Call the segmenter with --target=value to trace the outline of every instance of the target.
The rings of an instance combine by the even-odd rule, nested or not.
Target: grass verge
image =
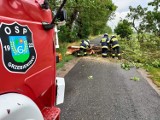
[[[62,54],[62,60],[58,63],[56,65],[56,69],[62,68],[66,62],[68,62],[74,58],[74,56],[72,55],[66,55],[67,48],[69,45],[69,43],[63,42],[64,43],[60,43],[60,48],[59,48],[56,50],[57,52]]]
[[[68,62],[73,59],[74,59],[74,56],[72,55],[66,55],[67,47],[70,46],[74,45],[72,46],[76,45],[76,46],[80,44],[80,40],[75,41],[77,42],[69,43],[66,42],[60,43],[60,48],[59,48],[56,50],[57,52],[62,54],[62,61],[60,61],[60,62],[56,64],[56,69],[62,68],[66,62]],[[90,41],[91,40],[99,36],[89,36]]]
[[[151,76],[150,77],[155,84],[159,87],[160,87],[160,69],[158,68],[157,68],[150,66],[145,66],[145,69],[149,72]]]

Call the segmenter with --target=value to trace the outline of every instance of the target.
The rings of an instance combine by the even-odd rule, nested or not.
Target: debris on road
[[[91,55],[94,54],[100,54],[101,52],[101,46],[97,45],[91,44],[91,48],[89,48],[87,49],[87,53]],[[69,55],[73,54],[74,55],[79,52],[80,48],[80,46],[69,46],[67,49],[67,50],[66,54]]]
[[[131,67],[129,63],[122,63],[121,66],[121,68],[126,70],[130,70]]]
[[[131,77],[130,80],[139,81],[141,79],[139,77],[133,76],[135,77]]]
[[[89,81],[90,80],[93,79],[93,76],[88,76]]]

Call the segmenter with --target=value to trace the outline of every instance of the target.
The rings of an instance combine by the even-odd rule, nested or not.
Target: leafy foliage
[[[135,8],[134,8],[131,6],[129,7],[130,11],[127,16],[132,22],[131,22],[133,27],[136,31],[138,34],[139,35],[140,33],[147,32],[155,34],[156,36],[160,36],[160,11],[158,11],[158,9],[160,5],[160,0],[155,0],[152,2],[148,3],[148,8],[144,8],[141,6],[140,5]],[[148,9],[151,5],[154,9],[152,10],[148,10]],[[139,24],[137,27],[135,24],[136,21],[140,22],[139,23]]]
[[[126,70],[130,70],[131,65],[129,64],[131,63],[125,62],[121,64],[121,68]]]
[[[67,12],[67,22],[66,26],[62,28],[60,34],[59,32],[60,38],[60,40],[72,42],[76,40],[78,38],[82,39],[83,38],[88,38],[89,35],[97,35],[106,32],[107,29],[110,33],[111,32],[111,28],[108,26],[106,26],[107,21],[108,21],[113,14],[113,13],[116,9],[116,7],[112,2],[112,0],[103,0],[103,2],[100,0],[67,0],[67,5],[66,3],[65,8]],[[58,0],[55,0],[51,1],[51,0],[49,1],[52,8],[57,8],[56,3],[57,5]],[[65,38],[67,39],[64,39]]]
[[[73,59],[75,57],[71,55],[66,55],[67,47],[65,46],[68,46],[68,43],[64,42],[62,43],[61,41],[60,46],[60,48],[56,50],[57,52],[62,54],[62,61],[60,61],[60,62],[56,64],[56,69],[58,69],[63,67],[65,63]]]
[[[147,13],[145,17],[146,21],[146,23],[148,23],[146,26],[147,31],[150,32],[154,33],[155,35],[160,36],[160,13],[159,8],[160,4],[160,0],[154,0],[153,2],[149,2],[148,5],[153,7],[154,8],[153,11],[147,11]]]
[[[157,59],[155,60],[151,63],[153,67],[160,68],[160,59]]]
[[[136,31],[138,34],[143,32],[144,28],[144,21],[143,17],[146,13],[147,8],[143,8],[139,5],[138,4],[137,8],[133,8],[132,6],[129,7],[130,11],[127,16],[129,18],[133,21],[131,22],[133,27]],[[136,26],[135,23],[137,21],[141,22],[139,24],[139,26]]]
[[[129,37],[133,32],[132,27],[131,29],[130,23],[126,20],[121,20],[118,24],[114,31],[116,33],[118,34],[116,35],[120,35],[121,38],[129,38]]]
[[[160,46],[159,42],[160,38],[158,37],[153,37],[150,35],[146,35],[145,40],[142,44],[137,38],[136,40],[136,35],[132,35],[132,39],[128,41],[127,39],[120,39],[121,50],[123,51],[123,58],[128,59],[126,60],[131,61],[136,63],[140,63],[147,64],[157,67],[159,67],[160,57],[160,49],[159,44]],[[150,39],[151,38],[153,39]]]
[[[157,84],[156,85],[160,86],[160,52],[160,38],[149,34],[145,34],[144,36],[145,36],[144,42],[142,43],[138,40],[136,35],[132,35],[131,38],[131,40],[124,39],[120,39],[119,41],[121,46],[122,55],[122,59],[123,58],[129,62],[125,62],[120,66],[124,69],[129,70],[129,66],[132,67],[132,65],[136,67],[136,68],[143,67],[149,72],[152,74],[151,78],[153,78],[153,82]],[[135,78],[131,79],[134,80],[134,79]]]
[[[131,77],[130,80],[139,81],[141,79],[139,77],[133,76],[135,77]]]

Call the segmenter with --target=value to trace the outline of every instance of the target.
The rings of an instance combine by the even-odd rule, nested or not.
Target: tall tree
[[[135,8],[134,8],[131,6],[129,6],[129,9],[130,11],[127,16],[131,21],[133,27],[137,33],[138,35],[138,40],[139,38],[140,40],[139,35],[144,32],[145,27],[144,16],[146,13],[147,8],[143,8],[139,5]],[[138,25],[135,24],[138,23]]]
[[[145,18],[146,20],[146,30],[147,32],[151,32],[158,36],[160,36],[160,7],[159,9],[160,5],[160,0],[154,0],[153,2],[149,2],[148,5],[153,7],[154,8],[153,11],[147,11]]]
[[[121,38],[129,38],[129,37],[133,32],[132,28],[131,30],[131,25],[128,21],[124,19],[125,20],[121,20],[118,24],[114,31],[118,36],[119,34]]]
[[[106,23],[109,19],[114,11],[116,10],[116,6],[112,3],[112,0],[74,0],[67,0],[67,5],[66,3],[65,8],[67,11],[67,15],[68,17],[66,27],[68,34],[66,38],[70,39],[71,41],[77,37],[82,38],[86,38],[91,34],[98,34],[102,32],[103,32],[106,27]],[[61,28],[64,29],[66,28]],[[57,0],[53,0],[55,1]],[[61,31],[63,31],[62,29]]]
[[[159,8],[160,4],[160,0],[154,0],[153,2],[149,2],[148,4],[149,6],[147,7],[152,6],[152,9],[150,10],[147,9],[149,8],[142,8],[140,5],[135,8],[134,8],[131,6],[129,7],[130,11],[127,16],[131,21],[132,19],[132,25],[134,29],[135,29],[138,34],[138,37],[140,33],[146,32],[153,33],[158,36],[160,36],[160,13]],[[136,22],[140,23],[136,26]]]

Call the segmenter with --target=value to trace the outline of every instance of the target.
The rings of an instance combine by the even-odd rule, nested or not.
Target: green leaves
[[[126,20],[122,20],[124,21],[120,21],[114,31],[116,31],[114,32],[118,34],[116,35],[120,35],[121,38],[128,38],[133,32],[132,27],[131,29],[131,24]]]
[[[93,76],[88,76],[88,79],[91,80],[93,79]]]
[[[122,63],[121,66],[121,68],[126,70],[130,70],[130,66],[131,67],[129,63]]]
[[[103,33],[105,33],[107,28],[108,31],[108,25],[107,27],[106,24],[109,19],[112,15],[114,11],[115,11],[117,7],[112,3],[112,0],[71,0],[67,0],[67,3],[64,8],[67,12],[67,22],[65,28],[61,29],[61,32],[59,32],[60,38],[60,40],[73,42],[75,39],[81,39],[88,38],[89,35],[95,35]],[[55,4],[57,4],[58,0],[57,0],[50,1],[50,5],[51,3],[53,9],[57,8],[56,7]],[[111,32],[111,28],[109,28],[109,29]],[[78,13],[80,14],[77,14]]]
[[[141,79],[139,77],[133,76],[135,77],[131,77],[130,80],[139,81]]]
[[[134,29],[135,29],[138,34],[146,32],[153,33],[157,36],[159,36],[160,34],[159,32],[160,28],[160,11],[159,13],[158,9],[160,5],[160,0],[153,0],[153,2],[148,3],[149,6],[146,8],[144,8],[141,6],[140,5],[135,8],[134,8],[131,6],[129,7],[130,11],[127,16],[132,22],[132,25]],[[137,20],[139,23],[139,24],[137,27],[135,24]],[[148,9],[150,5],[151,6],[152,6],[152,10]]]
[[[155,68],[160,68],[160,59],[157,59],[152,62],[152,66],[157,67]]]

